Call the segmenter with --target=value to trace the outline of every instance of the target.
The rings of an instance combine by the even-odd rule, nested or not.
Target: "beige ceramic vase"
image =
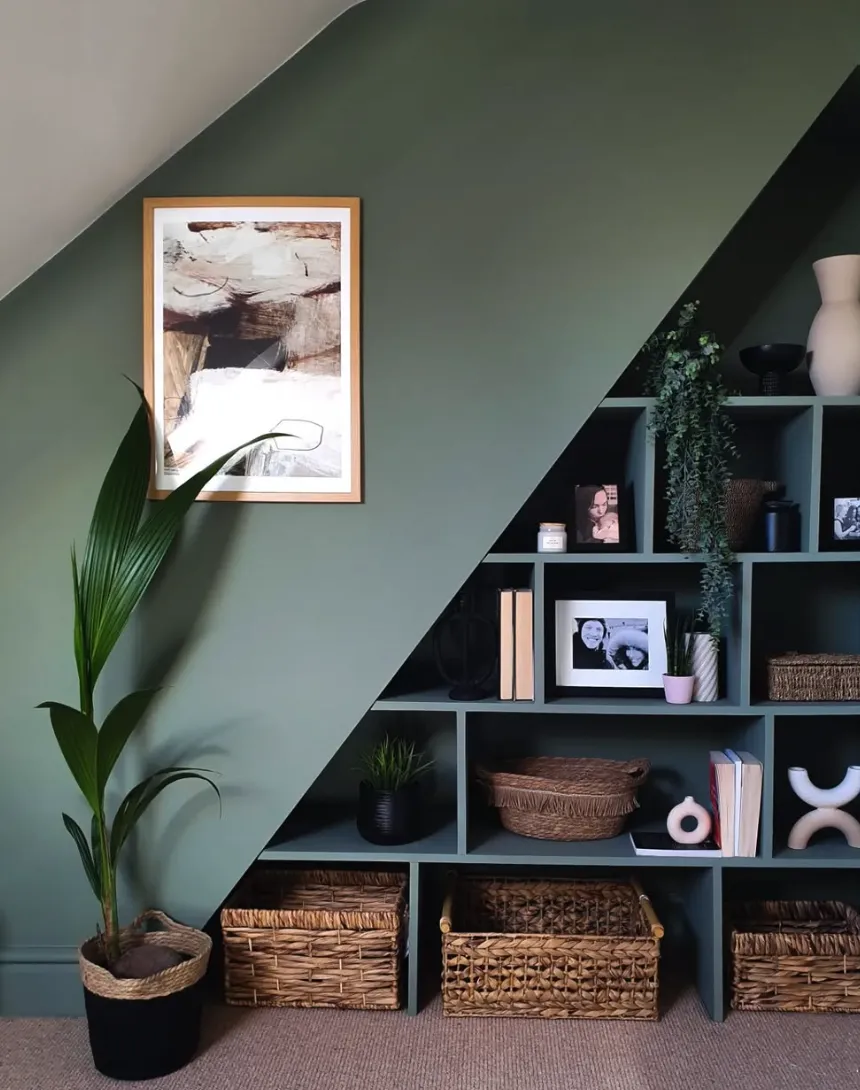
[[[816,393],[820,396],[844,396],[860,394],[860,254],[828,257],[815,261],[813,267],[823,302],[812,323],[807,343],[810,377]]]

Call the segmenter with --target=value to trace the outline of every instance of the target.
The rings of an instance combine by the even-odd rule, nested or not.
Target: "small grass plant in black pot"
[[[412,741],[386,734],[377,744],[363,755],[360,766],[363,777],[359,785],[358,830],[364,839],[374,844],[393,845],[409,843],[423,836],[422,809],[422,780],[434,764]]]

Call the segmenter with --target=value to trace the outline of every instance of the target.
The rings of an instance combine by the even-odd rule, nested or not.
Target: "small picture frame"
[[[856,547],[860,547],[860,497],[839,497],[833,499],[833,541],[843,543],[856,543]]]
[[[596,548],[619,547],[622,540],[619,506],[619,496],[620,490],[618,484],[588,484],[575,486],[575,545],[581,548]]]
[[[607,600],[578,599],[557,601],[555,622],[556,684],[560,687],[618,688],[633,689],[662,688],[667,662],[664,634],[668,610],[667,600]]]

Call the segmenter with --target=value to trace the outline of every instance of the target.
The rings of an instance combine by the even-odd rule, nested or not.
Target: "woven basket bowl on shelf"
[[[837,902],[776,902],[745,903],[734,907],[731,913],[733,924],[731,940],[732,972],[732,1008],[745,1011],[826,1012],[860,1012],[860,916],[853,907]]]
[[[767,662],[768,688],[769,699],[787,701],[847,701],[860,700],[860,654],[803,654],[789,653],[770,657]]]
[[[619,835],[623,829],[626,816],[636,808],[636,791],[647,777],[651,763],[644,758],[625,762],[605,759],[584,758],[538,757],[509,761],[492,769],[478,768],[478,778],[485,788],[490,804],[498,809],[503,827],[517,834],[545,840],[573,841],[603,839]]]
[[[406,876],[399,873],[327,870],[297,871],[255,867],[221,914],[225,963],[225,997],[229,1004],[251,1006],[356,1008],[383,1010],[399,1009],[405,914]]]
[[[731,549],[740,551],[747,545],[753,533],[765,496],[775,493],[780,487],[780,482],[746,478],[732,478],[727,485],[725,516],[727,538]]]
[[[638,884],[582,880],[501,879],[460,876],[452,879],[442,910],[442,996],[445,1015],[654,1020],[658,1015],[659,956],[663,928]]]

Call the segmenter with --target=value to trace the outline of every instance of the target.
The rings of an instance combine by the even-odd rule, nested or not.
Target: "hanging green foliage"
[[[712,635],[719,635],[728,614],[734,591],[733,569],[734,555],[728,541],[726,525],[726,499],[732,464],[737,456],[733,423],[725,407],[728,393],[718,368],[722,350],[713,333],[695,329],[698,300],[682,305],[675,327],[655,332],[641,351],[647,366],[646,393],[657,399],[650,425],[653,436],[665,444],[666,500],[668,505],[666,529],[670,541],[685,552],[705,554],[702,572],[700,614]]]

